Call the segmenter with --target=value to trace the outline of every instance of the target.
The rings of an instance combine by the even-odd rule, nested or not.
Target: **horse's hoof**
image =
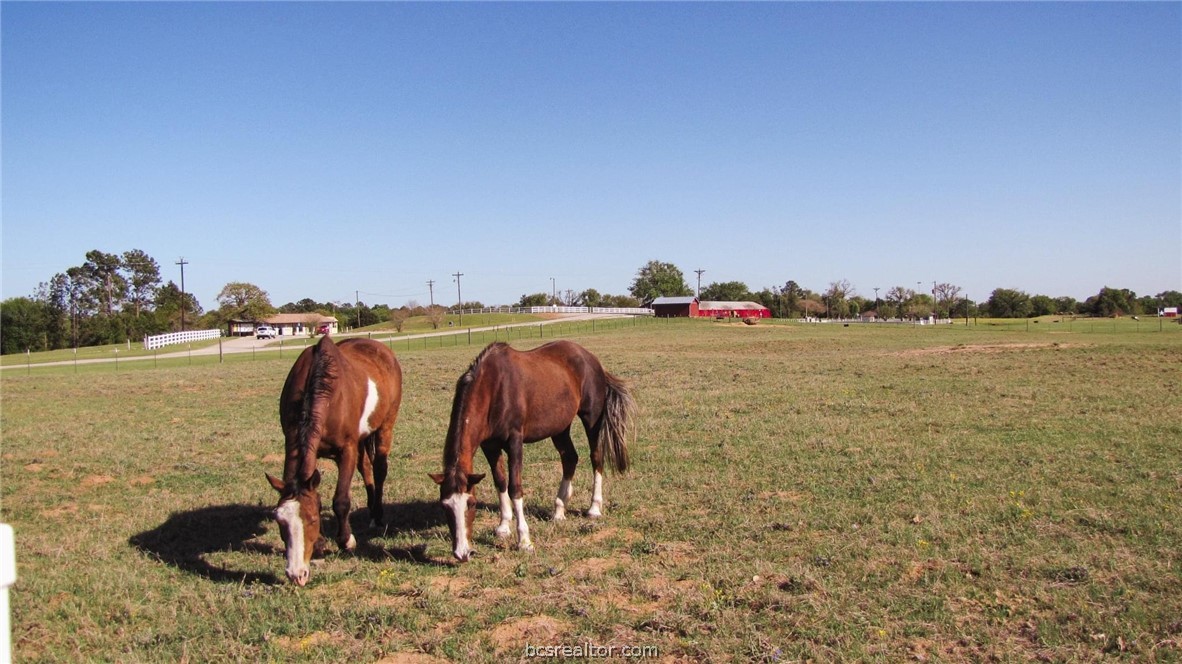
[[[512,532],[511,528],[507,525],[500,525],[494,529],[495,536],[499,539],[504,539],[509,537]]]
[[[597,507],[592,507],[586,514],[588,518],[595,519],[601,518],[602,514],[601,510]]]
[[[343,548],[345,551],[352,552],[356,549],[357,543],[355,537],[351,534],[346,542],[344,543]]]
[[[557,511],[553,514],[552,521],[562,521],[566,520],[565,511]]]
[[[527,541],[519,543],[518,548],[521,551],[531,552],[534,551],[534,547],[531,542]]]

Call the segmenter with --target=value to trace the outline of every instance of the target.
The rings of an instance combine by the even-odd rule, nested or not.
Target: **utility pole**
[[[552,303],[555,303],[557,299],[556,296],[556,291],[555,278],[551,277],[550,279],[552,283]]]
[[[460,278],[464,275],[458,272],[453,274],[457,285],[457,296],[458,302],[457,307],[459,315],[459,326],[462,326],[462,304],[461,285]]]
[[[357,312],[357,327],[360,328],[361,326],[361,313],[359,305],[359,290],[355,290],[355,308]]]
[[[706,271],[703,269],[698,269],[693,271],[697,274],[697,286],[696,297],[700,297],[700,287],[701,275]]]
[[[176,264],[180,266],[181,272],[181,332],[185,331],[185,296],[184,273],[184,266],[189,263],[187,262],[184,257],[180,257]]]
[[[435,282],[434,280],[428,280],[427,285],[429,286],[430,298],[430,306],[433,310],[434,305],[433,294],[433,286]]]

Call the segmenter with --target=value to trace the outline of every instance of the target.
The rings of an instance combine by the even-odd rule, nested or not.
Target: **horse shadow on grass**
[[[395,560],[426,565],[446,565],[450,564],[428,556],[426,543],[405,547],[386,546],[379,541],[389,537],[431,529],[445,524],[438,501],[419,501],[384,504],[384,526],[371,528],[368,508],[356,509],[350,514],[350,524],[359,544],[353,555],[377,562]],[[322,524],[322,534],[336,533],[336,519],[330,516]]]
[[[250,551],[270,554],[283,555],[280,547],[254,541],[266,532],[272,510],[262,506],[232,505],[212,506],[184,512],[174,513],[160,526],[132,536],[128,542],[141,551],[175,568],[221,583],[253,583],[276,584],[281,580],[273,573],[231,569],[213,564],[206,560],[206,554],[230,551]]]
[[[284,579],[273,573],[233,569],[213,564],[206,559],[208,554],[223,552],[255,552],[282,559],[285,551],[276,531],[273,544],[257,540],[267,533],[273,521],[273,507],[231,504],[173,513],[159,526],[131,537],[128,542],[139,550],[174,568],[221,583],[240,583],[282,584]],[[377,562],[395,560],[428,565],[446,564],[427,555],[426,544],[403,547],[388,547],[380,539],[402,533],[426,530],[444,524],[443,517],[437,502],[413,501],[385,505],[386,527],[377,529],[370,528],[368,508],[354,509],[349,519],[359,545],[352,555]],[[336,533],[336,519],[328,514],[322,523],[322,535]],[[332,545],[322,546],[318,555],[341,555]]]

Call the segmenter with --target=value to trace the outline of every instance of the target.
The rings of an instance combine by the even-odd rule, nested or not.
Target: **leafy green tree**
[[[831,282],[823,297],[829,318],[846,317],[850,315],[851,309],[849,305],[848,298],[854,294],[854,290],[849,281],[843,279]]]
[[[0,353],[7,354],[24,352],[28,350],[49,350],[49,340],[46,332],[50,313],[46,303],[23,297],[7,299],[0,304]]]
[[[576,300],[577,306],[595,307],[602,306],[603,296],[595,289],[591,288],[583,291],[577,295]]]
[[[518,306],[523,307],[537,307],[549,305],[552,297],[548,294],[539,292],[531,295],[522,295],[518,303]]]
[[[914,291],[902,286],[896,286],[887,290],[880,305],[881,318],[902,318],[908,313],[907,308],[907,304],[912,301],[915,295]]]
[[[217,296],[220,317],[223,322],[233,319],[252,320],[260,320],[274,311],[266,291],[254,284],[246,282],[231,282],[226,284]]]
[[[683,273],[673,264],[652,260],[638,270],[637,274],[629,289],[632,296],[645,303],[649,303],[659,297],[669,297],[688,296],[693,294],[693,290],[686,284]]]
[[[1088,299],[1085,305],[1089,313],[1097,316],[1106,317],[1128,315],[1135,315],[1141,312],[1134,292],[1127,289],[1119,289],[1104,287],[1097,295]]]
[[[933,288],[933,295],[935,299],[936,315],[940,317],[950,317],[950,312],[954,305],[960,298],[960,294],[962,289],[958,286],[948,283],[936,283]]]
[[[1042,295],[1035,295],[1030,298],[1031,310],[1031,316],[1044,316],[1056,314],[1058,308],[1055,300],[1048,296]]]
[[[630,308],[635,308],[643,306],[643,303],[636,297],[629,295],[604,295],[599,306],[607,307]]]
[[[128,289],[127,281],[121,272],[123,265],[122,259],[117,254],[109,254],[96,250],[88,251],[80,273],[93,300],[100,303],[102,312],[109,316],[113,315],[116,309],[116,305],[122,301]]]
[[[998,288],[994,290],[986,304],[986,309],[990,317],[999,318],[1022,318],[1030,316],[1032,310],[1032,306],[1029,295],[1018,290]]]
[[[121,264],[121,270],[124,274],[124,280],[127,286],[126,291],[127,302],[131,305],[137,319],[143,311],[152,305],[156,291],[160,287],[161,279],[158,263],[150,256],[138,248],[123,253]]]
[[[171,280],[157,290],[154,302],[155,314],[166,330],[177,331],[181,330],[181,311],[183,305],[186,319],[196,321],[203,314],[203,310],[195,296],[191,293],[182,293],[178,286]]]
[[[701,291],[700,299],[704,301],[747,301],[752,299],[753,297],[745,283],[739,281],[721,282],[715,282],[708,285]]]
[[[973,317],[978,315],[978,306],[968,298],[960,298],[953,303],[950,312],[950,317],[955,318],[966,318]]]
[[[1182,292],[1171,290],[1156,294],[1159,307],[1177,307],[1182,308]]]
[[[1078,313],[1078,302],[1074,298],[1067,296],[1063,296],[1055,299],[1055,313],[1068,315]]]
[[[785,317],[798,316],[803,316],[805,312],[802,302],[806,296],[805,290],[794,281],[790,279],[780,291],[779,296],[782,303],[781,308],[782,312],[781,315]]]

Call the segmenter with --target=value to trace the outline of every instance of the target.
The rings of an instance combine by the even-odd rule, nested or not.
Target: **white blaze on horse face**
[[[287,549],[286,553],[287,567],[285,571],[288,579],[303,587],[307,582],[310,572],[304,561],[304,526],[300,516],[300,505],[298,500],[291,499],[281,503],[276,510],[276,519],[282,528],[286,528],[288,535]]]
[[[376,410],[379,402],[379,395],[376,382],[372,379],[368,379],[368,383],[366,399],[358,428],[360,437],[366,437],[374,431],[369,422],[370,418]]]
[[[445,508],[450,511],[454,526],[454,548],[453,553],[457,560],[464,561],[468,560],[473,550],[469,542],[466,514],[468,504],[469,494],[465,493],[457,493],[442,501]]]
[[[587,515],[592,518],[596,518],[602,516],[602,510],[603,496],[602,492],[603,476],[601,472],[597,471],[594,473],[592,499],[592,503]]]

